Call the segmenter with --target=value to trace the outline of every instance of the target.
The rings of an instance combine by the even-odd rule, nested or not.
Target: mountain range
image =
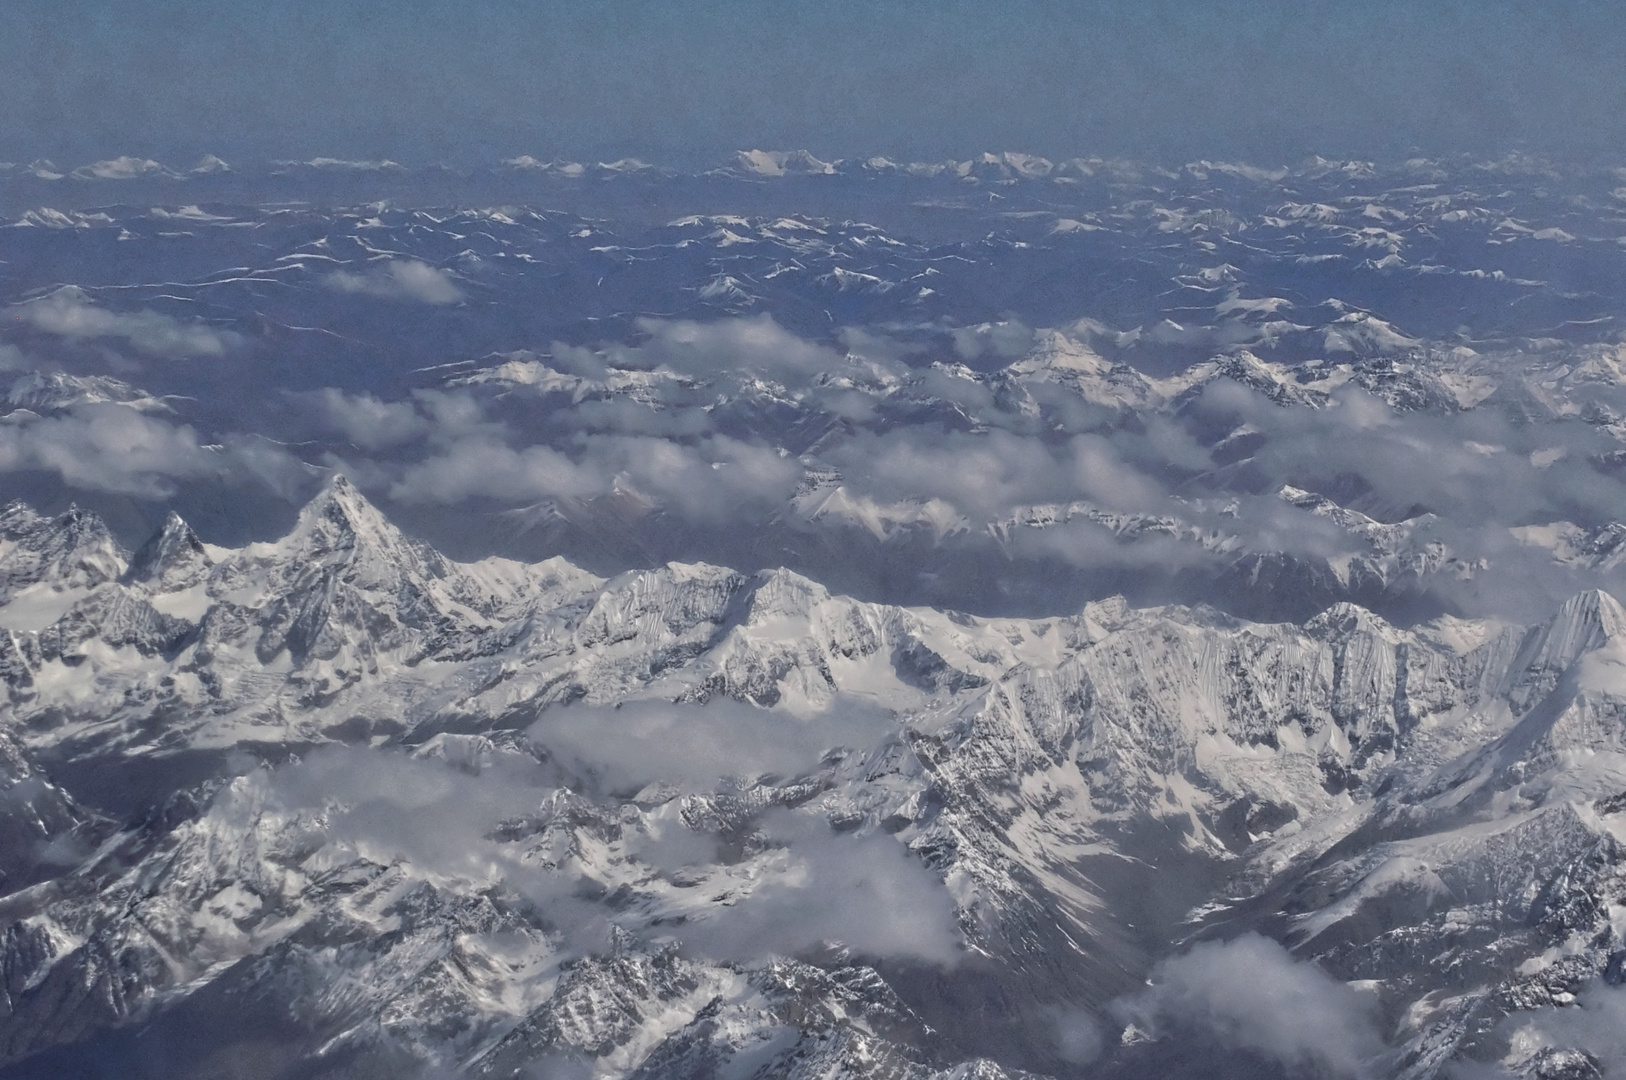
[[[131,556],[92,514],[5,510],[0,617],[7,688],[4,1075],[401,1075],[794,1076],[1132,1076],[1209,1064],[1211,1075],[1289,1073],[1304,1062],[1246,1031],[1216,1050],[1178,997],[1158,998],[1142,985],[1183,944],[1280,940],[1281,966],[1319,965],[1326,992],[1360,999],[1347,1022],[1367,1024],[1375,1056],[1319,1066],[1413,1077],[1448,1076],[1452,1061],[1501,1061],[1546,1077],[1575,1054],[1508,1031],[1619,977],[1625,774],[1626,611],[1605,592],[1583,592],[1532,625],[1443,617],[1402,630],[1347,602],[1301,624],[1248,622],[1204,607],[1135,608],[1111,598],[1052,619],[1000,619],[855,601],[794,573],[678,563],[604,579],[565,562],[453,561],[402,535],[343,477],[328,482],[282,539],[231,550],[205,544],[177,517]]]
[[[1589,1080],[1626,1069],[1625,758],[1626,566],[1626,172],[1528,159],[1163,165],[1001,153],[930,164],[752,149],[704,172],[528,156],[467,168],[335,159],[172,168],[141,156],[0,172],[0,1077],[1043,1080],[1183,1076]]]

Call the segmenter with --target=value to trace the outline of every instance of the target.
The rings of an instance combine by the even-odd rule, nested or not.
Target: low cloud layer
[[[452,277],[444,271],[416,260],[404,259],[386,259],[361,272],[342,270],[331,273],[325,279],[326,286],[333,291],[388,300],[412,301],[432,305],[447,305],[459,303],[465,296]]]
[[[1329,578],[1363,557],[1388,576],[1451,559],[1458,569],[1429,584],[1449,607],[1496,614],[1558,599],[1578,587],[1571,571],[1552,572],[1550,556],[1523,550],[1507,530],[1559,521],[1600,528],[1626,493],[1618,474],[1600,466],[1616,446],[1612,432],[1580,421],[1525,424],[1501,409],[1405,410],[1352,382],[1334,388],[1318,403],[1284,403],[1229,377],[1198,384],[1178,402],[1135,414],[1095,402],[1054,378],[1002,384],[919,364],[905,344],[857,331],[845,334],[846,352],[797,338],[764,315],[706,324],[643,319],[632,343],[556,347],[551,357],[517,360],[450,389],[393,402],[329,391],[320,411],[370,462],[340,455],[353,472],[401,503],[454,504],[477,498],[520,505],[548,499],[593,499],[624,489],[699,525],[749,530],[814,512],[791,500],[839,483],[843,500],[817,510],[822,529],[868,531],[880,538],[928,524],[935,536],[998,537],[1008,555],[1146,575],[1158,569],[1214,572],[1252,553],[1303,560]],[[974,334],[970,342],[1031,341],[1024,329]],[[1474,566],[1519,565],[1517,575],[1475,574]],[[1324,498],[1321,504],[1283,495],[1296,489]]]
[[[457,440],[407,468],[389,490],[390,497],[406,502],[458,503],[477,496],[513,502],[530,502],[549,497],[581,498],[607,495],[622,481],[686,517],[719,523],[733,517],[759,516],[781,505],[793,492],[802,470],[771,448],[722,436],[699,439],[689,444],[655,438],[600,435],[564,452],[545,446],[516,447],[505,441],[478,437]]]
[[[1594,1068],[1604,1076],[1618,1076],[1626,1066],[1626,989],[1596,979],[1580,990],[1573,1004],[1562,1007],[1546,1007],[1512,1015],[1502,1022],[1497,1033],[1507,1040],[1509,1060],[1516,1065],[1510,1070],[1494,1064],[1460,1063],[1449,1072],[1453,1080],[1508,1080],[1512,1077],[1534,1075],[1598,1075],[1587,1069]],[[1528,1070],[1537,1063],[1546,1063],[1548,1072],[1534,1074]],[[1553,1066],[1567,1061],[1570,1071],[1563,1072]]]
[[[385,402],[368,393],[348,394],[333,388],[328,388],[301,399],[301,404],[308,403],[322,426],[342,436],[364,451],[375,452],[424,436],[432,430],[429,418],[421,413],[412,401]]]
[[[56,290],[44,297],[14,306],[13,311],[34,328],[45,333],[72,339],[110,338],[123,340],[140,353],[157,358],[221,357],[241,339],[234,332],[216,329],[196,321],[185,321],[154,311],[119,312],[93,303],[81,288],[70,286]]]
[[[118,404],[89,402],[59,414],[41,417],[23,409],[0,418],[0,471],[42,470],[58,474],[65,483],[81,489],[159,499],[173,495],[182,482],[207,478],[233,481],[256,480],[285,496],[293,493],[304,471],[296,459],[280,447],[254,436],[235,436],[220,444],[202,445],[195,429]]]
[[[570,722],[543,726],[537,733],[566,772],[518,748],[499,749],[475,737],[453,736],[418,756],[345,747],[327,747],[273,771],[262,770],[224,795],[212,813],[230,816],[274,811],[308,834],[305,844],[326,845],[325,863],[359,857],[387,865],[404,861],[430,876],[501,887],[540,902],[569,949],[593,949],[613,924],[651,943],[675,940],[696,956],[751,962],[837,944],[869,956],[905,956],[940,964],[955,964],[963,955],[953,901],[942,882],[890,834],[835,833],[821,814],[768,807],[748,821],[747,855],[723,858],[722,838],[683,823],[680,802],[663,802],[634,817],[612,800],[598,823],[584,805],[610,768],[616,780],[707,791],[721,773],[748,773],[766,765],[815,763],[766,734],[751,735],[744,708],[684,710],[666,706],[671,717],[707,728],[667,740],[652,708],[621,731],[608,731],[610,710],[568,710]],[[597,770],[581,794],[557,786],[586,764],[569,751],[577,722],[596,726],[601,748],[581,739]],[[585,830],[585,854],[560,859],[551,823]],[[639,901],[606,908],[595,899],[624,881]],[[790,738],[787,743],[807,747],[851,732],[837,719],[822,737]],[[804,723],[767,710],[752,710],[764,727]],[[636,745],[638,735],[654,733],[650,746]],[[550,807],[575,807],[563,819]]]
[[[1153,1039],[1198,1036],[1275,1060],[1291,1073],[1343,1078],[1375,1077],[1373,1059],[1384,1050],[1375,1021],[1375,1001],[1327,975],[1313,964],[1294,959],[1282,946],[1255,933],[1231,941],[1203,943],[1156,966],[1147,989],[1114,1005],[1117,1017]]]
[[[915,546],[930,553],[931,601],[976,608],[1047,587],[1039,579],[1059,571],[1152,599],[1215,581],[1205,600],[1229,605],[1266,562],[1305,599],[1300,611],[1282,591],[1283,617],[1303,618],[1342,595],[1400,610],[1506,616],[1555,605],[1582,588],[1626,586],[1618,561],[1583,549],[1626,502],[1620,427],[1626,396],[1607,375],[1620,361],[1607,351],[1555,371],[1579,390],[1519,381],[1517,357],[1480,360],[1505,386],[1470,409],[1449,403],[1440,381],[1427,408],[1351,370],[1273,368],[1254,357],[1201,363],[1162,387],[1101,355],[1115,338],[1097,323],[1041,332],[1014,321],[967,328],[844,329],[819,342],[794,334],[766,314],[706,321],[637,317],[623,338],[507,355],[398,392],[334,387],[286,391],[277,424],[244,414],[238,430],[192,430],[124,418],[80,441],[55,420],[9,439],[9,468],[50,468],[91,489],[162,495],[208,470],[204,460],[254,434],[286,443],[292,456],[352,476],[371,496],[422,515],[441,507],[528,508],[590,522],[605,499],[629,546],[674,557],[756,562],[768,550],[872,561]],[[19,307],[32,326],[65,336],[123,337],[138,349],[175,355],[229,347],[231,336],[150,312],[117,314],[68,289]],[[330,287],[428,304],[455,303],[460,289],[427,263],[392,259],[324,279]],[[1001,575],[962,600],[947,573],[953,560],[983,560]],[[128,461],[113,461],[114,437],[129,439]],[[979,375],[959,362],[966,357],[994,370]]]
[[[887,715],[874,707],[844,700],[821,712],[801,717],[785,710],[756,708],[726,698],[704,705],[677,705],[667,702],[629,702],[614,708],[575,706],[551,708],[530,730],[531,737],[579,776],[591,779],[600,790],[630,792],[654,782],[676,783],[692,789],[705,789],[725,779],[753,780],[763,776],[791,777],[813,771],[827,752],[836,749],[869,750],[892,730]]]
[[[822,819],[781,810],[769,813],[759,823],[761,835],[773,847],[757,861],[749,894],[721,912],[715,912],[676,931],[680,940],[700,954],[738,960],[758,960],[770,954],[791,955],[828,944],[842,945],[865,957],[906,957],[952,966],[964,957],[951,898],[941,882],[895,839],[884,833],[862,836],[836,835]]]

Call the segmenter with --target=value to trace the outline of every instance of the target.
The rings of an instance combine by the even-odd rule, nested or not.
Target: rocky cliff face
[[[604,580],[562,561],[456,563],[403,536],[342,479],[334,480],[281,541],[232,550],[207,547],[177,517],[131,558],[88,513],[47,519],[15,505],[0,520],[0,668],[8,697],[0,746],[0,1048],[5,1075],[257,1076],[972,1077],[1147,1075],[1178,1068],[1286,1068],[1236,1048],[1146,1036],[1121,1010],[1158,962],[1197,942],[1262,932],[1366,995],[1380,1042],[1363,1069],[1422,1079],[1471,1060],[1551,1072],[1567,1047],[1508,1031],[1620,976],[1626,885],[1626,611],[1607,593],[1586,592],[1531,627],[1444,618],[1402,630],[1347,602],[1301,625],[1250,623],[1203,608],[1136,608],[1108,599],[1062,619],[994,619],[852,601],[797,575],[678,563]]]

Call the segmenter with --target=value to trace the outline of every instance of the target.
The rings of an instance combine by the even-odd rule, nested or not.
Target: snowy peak
[[[107,403],[115,403],[142,411],[157,412],[168,411],[168,407],[148,394],[119,380],[104,376],[75,376],[60,372],[36,372],[26,374],[14,381],[6,399],[9,405],[43,414],[63,410],[74,406]]]
[[[403,572],[423,571],[424,557],[418,546],[407,539],[346,477],[336,474],[300,512],[293,530],[276,545],[283,556],[309,566],[327,566],[342,562],[381,581],[391,579]]]
[[[443,608],[433,600],[432,572],[420,547],[405,539],[345,478],[336,476],[303,508],[292,531],[278,542],[255,544],[227,556],[208,571],[207,594],[213,604],[202,618],[201,649],[207,658],[234,653],[253,655],[263,665],[285,654],[296,670],[315,664],[313,679],[348,684],[396,659],[412,662],[451,622]]]
[[[207,572],[205,613],[201,612],[201,650],[212,658],[234,652],[259,664],[271,664],[284,654],[302,679],[341,686],[416,664],[430,656],[467,656],[506,646],[539,599],[597,584],[599,580],[558,559],[529,565],[497,557],[467,564],[455,562],[402,533],[345,478],[336,475],[301,511],[292,530],[280,540],[221,554]],[[188,547],[183,525],[176,524],[169,539],[155,542],[182,552]]]
[[[1626,628],[1626,611],[1614,597],[1598,588],[1579,593],[1564,603],[1549,621],[1529,629],[1510,668],[1502,691],[1507,694],[1516,711],[1523,711],[1551,693],[1560,678],[1582,658],[1619,639]]]
[[[1379,616],[1353,603],[1341,602],[1334,605],[1307,623],[1304,629],[1309,636],[1326,641],[1344,640],[1362,634],[1394,642],[1404,637],[1401,633]]]
[[[154,160],[125,155],[117,158],[95,162],[73,170],[70,175],[76,180],[130,180],[144,178],[178,179],[180,175]]]
[[[782,151],[767,151],[755,149],[736,153],[736,165],[743,172],[754,175],[770,177],[780,177],[788,175],[833,175],[837,170],[837,163],[821,161],[806,150]]]
[[[804,619],[809,617],[815,607],[830,600],[832,596],[824,586],[792,571],[779,568],[760,572],[752,598],[748,621],[752,624],[766,623],[778,618]]]
[[[206,154],[198,160],[188,172],[194,175],[208,175],[232,172],[232,168],[226,161],[212,154]]]
[[[319,521],[332,522],[341,529],[350,532],[369,530],[392,529],[386,519],[344,475],[335,473],[301,510],[294,532],[316,529]]]
[[[1564,603],[1548,625],[1548,641],[1559,649],[1585,651],[1600,647],[1610,639],[1619,636],[1626,627],[1626,609],[1610,594],[1600,589],[1590,589],[1580,593]]]
[[[74,506],[55,518],[44,517],[22,503],[13,503],[0,512],[0,602],[6,602],[28,586],[44,583],[59,589],[87,588],[118,578],[126,568],[126,554],[98,515]]]
[[[208,576],[213,564],[202,543],[187,523],[172,511],[168,515],[161,529],[135,553],[123,578],[126,583],[146,584],[158,591],[177,591],[201,584]]]
[[[1515,789],[1538,806],[1557,792],[1561,799],[1588,800],[1619,795],[1619,763],[1626,758],[1626,732],[1620,721],[1626,710],[1626,641],[1619,632],[1626,626],[1626,610],[1608,594],[1594,589],[1570,599],[1552,620],[1529,631],[1510,674],[1508,700],[1519,720],[1505,734],[1445,772],[1444,782],[1430,793],[1448,792],[1443,804],[1448,810],[1457,806],[1483,813],[1493,809],[1486,800],[1495,793]],[[1464,799],[1465,792],[1477,792],[1476,798]]]

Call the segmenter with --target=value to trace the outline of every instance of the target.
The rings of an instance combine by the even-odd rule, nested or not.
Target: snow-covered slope
[[[602,579],[564,563],[454,562],[403,536],[343,478],[332,480],[282,540],[231,550],[204,546],[178,518],[130,558],[91,515],[7,509],[5,816],[1,1038],[9,1076],[58,1075],[100,1060],[139,1075],[203,1076],[248,1052],[269,1056],[240,1075],[441,1073],[653,1077],[1136,1075],[1154,1044],[1116,1035],[1112,1010],[1180,940],[1263,930],[1373,993],[1390,1022],[1391,1068],[1423,1078],[1461,1057],[1536,1056],[1539,1046],[1497,1044],[1500,1016],[1566,1000],[1619,956],[1620,851],[1626,611],[1607,593],[1585,593],[1531,627],[1445,618],[1404,631],[1347,602],[1302,625],[1250,623],[1206,609],[1094,602],[1072,616],[1020,621],[856,602],[795,574],[679,564]],[[1060,1017],[1077,1014],[1107,1045],[1094,1059]]]

